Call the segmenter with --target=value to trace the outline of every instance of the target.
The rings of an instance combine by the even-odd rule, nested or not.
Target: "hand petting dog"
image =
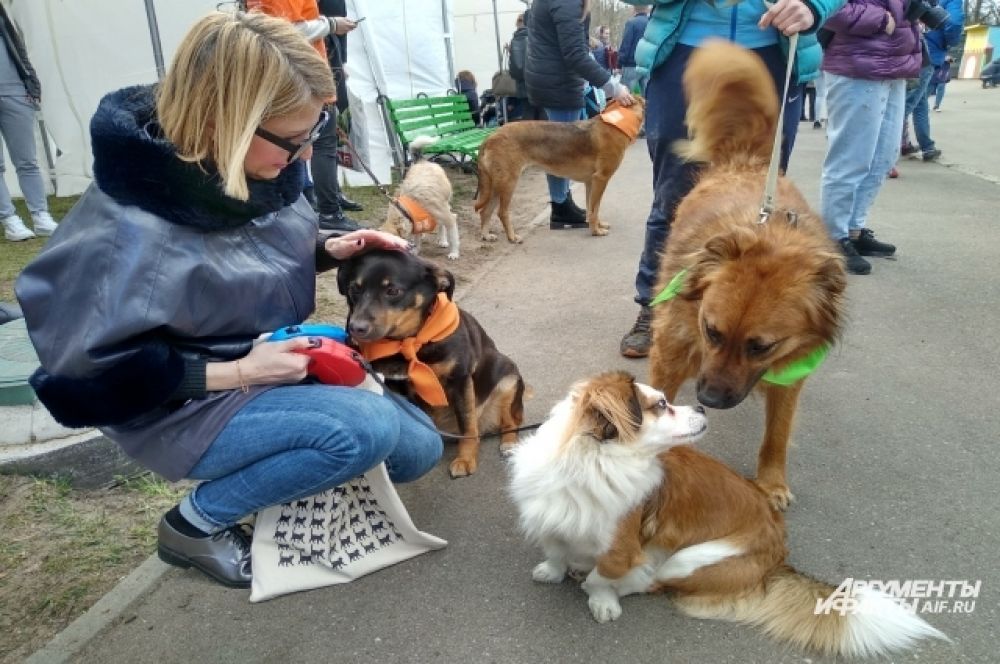
[[[361,229],[341,236],[328,238],[324,244],[326,251],[334,258],[338,260],[346,260],[354,256],[373,250],[380,249],[400,251],[409,251],[409,244],[404,240],[391,234],[380,231],[367,229]]]

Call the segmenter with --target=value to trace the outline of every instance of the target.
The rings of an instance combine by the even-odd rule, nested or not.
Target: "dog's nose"
[[[709,408],[718,409],[726,409],[734,406],[739,402],[734,397],[732,391],[727,389],[709,385],[700,388],[697,392],[697,398],[700,403]]]
[[[371,324],[363,321],[351,321],[348,327],[352,336],[363,337],[371,331]]]

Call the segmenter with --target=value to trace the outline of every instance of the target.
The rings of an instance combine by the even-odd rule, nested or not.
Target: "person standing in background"
[[[529,34],[527,23],[530,12],[526,12],[518,15],[516,19],[516,28],[507,47],[509,58],[509,71],[517,86],[517,96],[508,100],[511,105],[508,114],[508,120],[542,120],[546,119],[542,110],[530,102],[524,77],[525,64],[527,57]]]
[[[327,123],[320,138],[314,148],[320,155],[318,160],[312,160],[310,166],[313,171],[313,187],[320,228],[325,230],[346,231],[359,230],[359,224],[345,216],[340,201],[336,170],[336,152],[337,144],[336,123],[337,107],[331,103],[327,110],[331,115],[331,121]],[[249,0],[246,8],[290,21],[296,28],[329,63],[329,56],[326,46],[326,38],[330,35],[345,35],[356,27],[356,23],[346,18],[321,14],[317,0]],[[341,2],[328,7],[329,11],[345,11],[345,3]],[[311,188],[307,183],[306,190]]]
[[[651,5],[635,5],[634,10],[634,15],[625,23],[623,36],[618,49],[619,63],[621,67],[621,83],[632,91],[638,91],[640,95],[645,96],[646,88],[649,78],[649,72],[636,67],[635,56],[635,50],[648,25]]]
[[[940,66],[936,67],[932,80],[932,88],[928,93],[934,95],[935,99],[933,110],[939,112],[940,108],[945,92],[945,88],[947,84],[951,79],[951,69],[953,60],[949,55]]]
[[[583,119],[585,111],[584,86],[585,82],[604,91],[608,98],[613,98],[626,107],[634,103],[631,93],[591,57],[587,42],[590,17],[588,0],[534,0],[529,24],[530,34],[525,71],[525,78],[531,102],[543,108],[550,122],[574,122]],[[570,193],[570,182],[564,178],[547,175],[551,206],[550,229],[587,228],[586,211],[575,204]]]
[[[3,179],[5,164],[0,153],[0,220],[4,228],[5,239],[9,241],[21,241],[40,236],[50,236],[58,228],[48,211],[44,181],[37,161],[34,134],[34,119],[41,102],[41,88],[39,80],[29,60],[24,43],[5,9],[0,4],[0,29],[5,47],[0,49],[0,132],[16,171],[19,184],[32,219],[34,230],[29,229],[17,214],[9,191]]]

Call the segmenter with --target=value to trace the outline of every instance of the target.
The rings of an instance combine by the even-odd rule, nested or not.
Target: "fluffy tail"
[[[708,162],[718,165],[731,161],[753,159],[769,160],[775,134],[778,112],[778,97],[772,78],[762,60],[750,51],[726,41],[710,41],[692,53],[684,73],[683,82],[688,106],[686,118],[690,140],[678,146],[678,153],[689,159]]]
[[[945,635],[883,593],[869,588],[852,593],[832,595],[836,588],[803,575],[785,565],[771,573],[762,592],[739,598],[727,598],[690,596],[678,598],[678,607],[694,617],[719,619],[759,625],[771,636],[801,648],[828,655],[842,655],[850,657],[872,657],[911,647],[918,640],[928,638],[948,639]]]
[[[410,141],[408,148],[411,154],[415,158],[419,158],[422,154],[423,149],[429,145],[433,144],[439,140],[438,137],[424,136],[419,136]]]

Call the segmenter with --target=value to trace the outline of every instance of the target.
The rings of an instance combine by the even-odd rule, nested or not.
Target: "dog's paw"
[[[471,475],[475,473],[478,465],[476,459],[472,459],[459,457],[452,461],[449,467],[450,476],[454,479]]]
[[[511,442],[505,442],[500,444],[500,453],[502,457],[509,457],[513,454],[516,447],[517,447],[518,441]]]
[[[622,609],[619,600],[613,590],[609,589],[602,589],[591,594],[588,600],[588,605],[595,620],[599,623],[605,623],[616,620],[622,615]]]
[[[497,235],[494,233],[484,233],[480,236],[482,240],[488,242],[495,242],[497,239]]]
[[[755,483],[766,495],[769,503],[773,509],[780,511],[785,511],[794,500],[794,496],[791,492],[786,484],[779,482],[771,482],[758,479]]]
[[[447,248],[450,246],[448,240],[443,238],[437,241],[437,246],[443,248]]]
[[[447,254],[447,258],[450,260],[457,260],[460,256],[460,255],[458,251],[452,251]]]
[[[599,225],[595,228],[591,228],[591,232],[593,236],[605,236],[609,234],[609,226]]]
[[[564,565],[561,567],[552,561],[546,560],[539,564],[533,569],[532,574],[533,580],[541,583],[559,583],[563,581],[566,569]]]
[[[510,243],[515,244],[520,244],[524,241],[522,239],[519,235],[515,234],[507,237]]]

